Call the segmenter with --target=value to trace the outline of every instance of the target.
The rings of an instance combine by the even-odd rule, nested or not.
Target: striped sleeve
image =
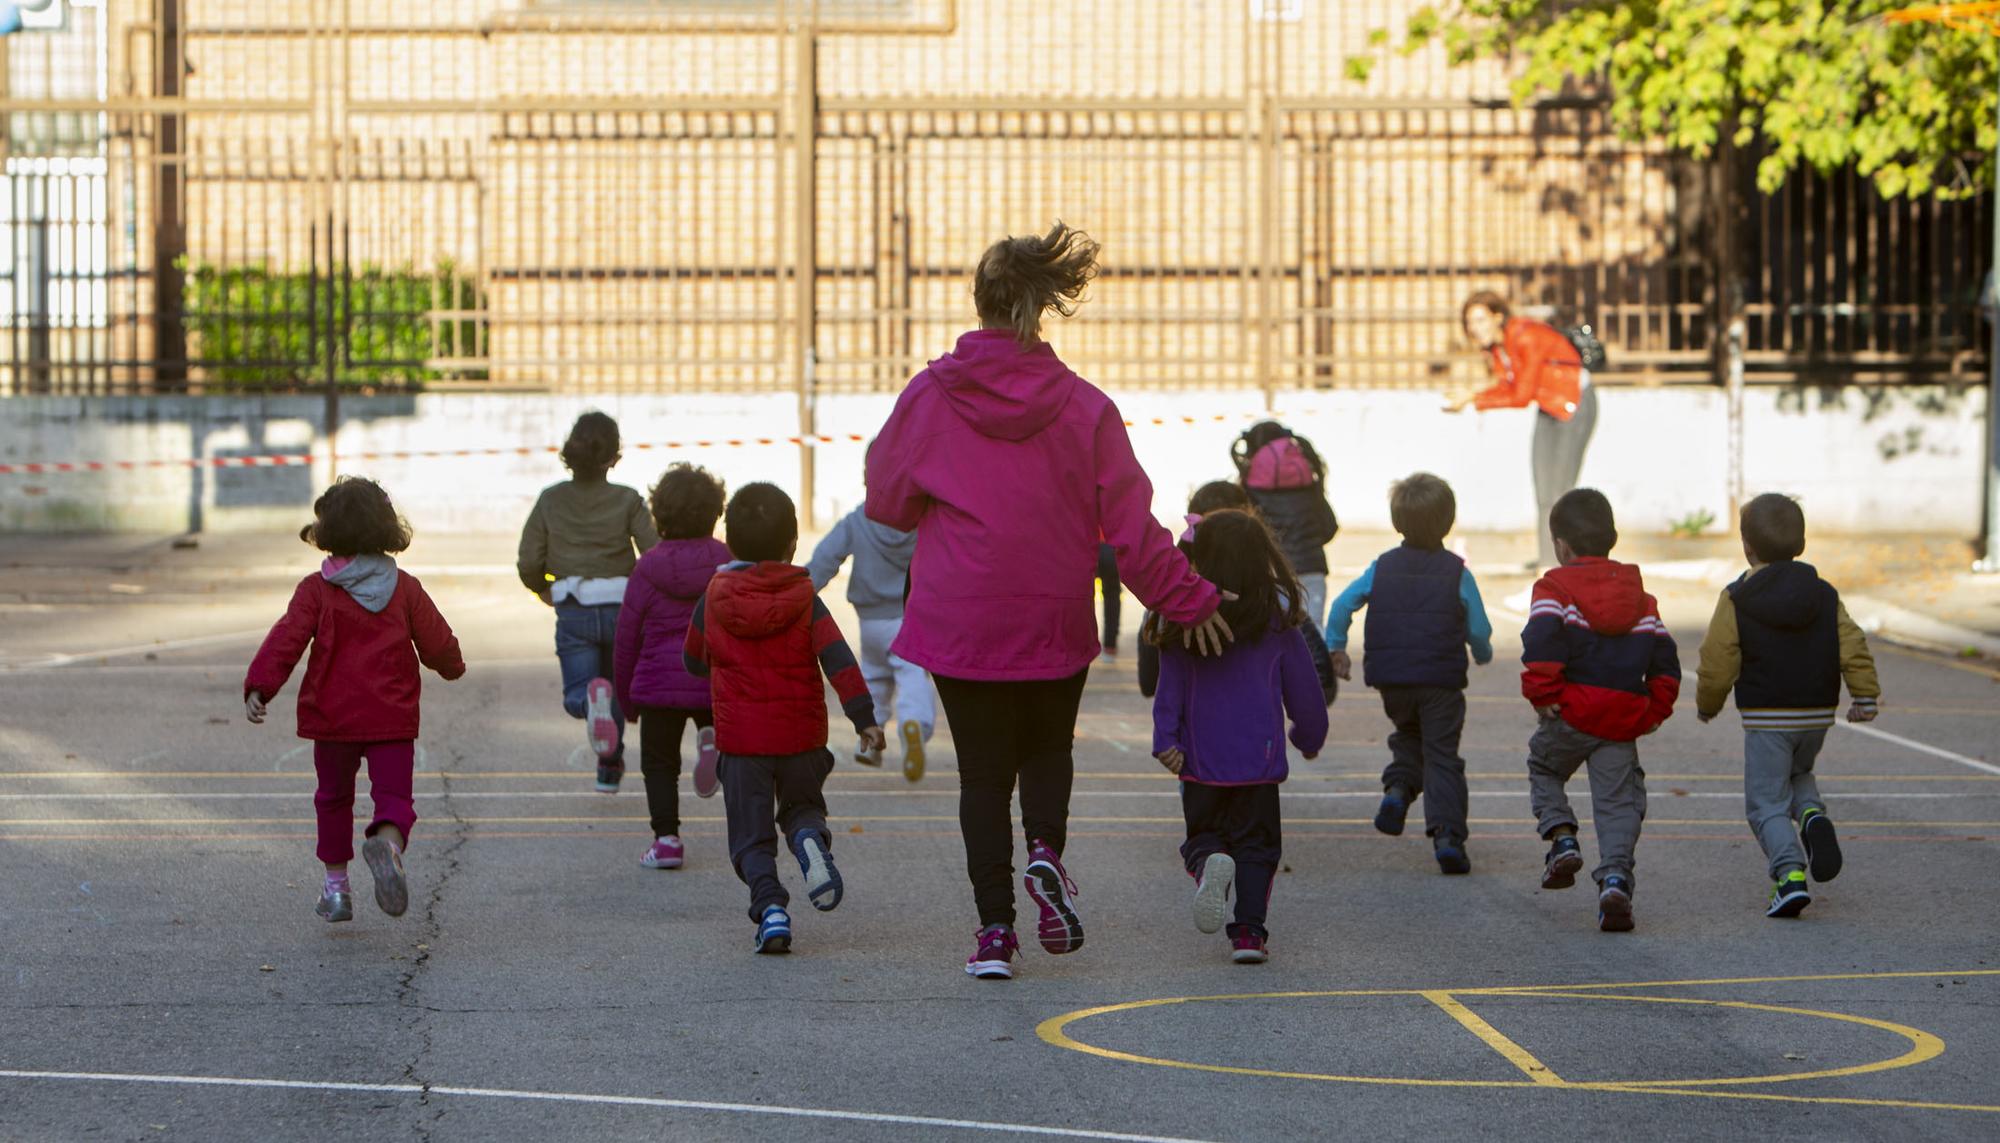
[[[1539,708],[1560,702],[1566,681],[1566,669],[1569,653],[1565,618],[1566,606],[1543,580],[1536,584],[1527,622],[1522,632],[1523,654],[1522,695],[1532,705]]]
[[[813,648],[822,670],[840,698],[843,711],[858,733],[877,726],[873,704],[855,656],[825,604],[815,596],[813,604],[812,635]]]
[[[1642,626],[1651,626],[1653,644],[1647,674],[1647,684],[1649,696],[1649,715],[1655,726],[1670,717],[1681,688],[1682,672],[1677,645],[1658,614],[1656,601],[1647,596],[1647,619]]]
[[[703,678],[709,677],[710,671],[705,635],[705,613],[706,595],[696,601],[683,649],[683,664],[691,675]]]

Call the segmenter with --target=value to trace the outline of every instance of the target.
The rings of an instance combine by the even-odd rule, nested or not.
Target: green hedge
[[[423,364],[433,356],[432,309],[474,310],[481,307],[477,285],[446,260],[431,272],[360,265],[349,278],[341,267],[315,281],[305,272],[274,271],[262,264],[225,267],[183,261],[183,310],[192,363],[204,371],[210,386],[253,388],[318,386],[325,383],[329,330],[344,331],[344,346],[335,367],[342,385],[357,387],[413,387],[445,375]],[[453,319],[438,329],[438,356],[481,357],[479,322]],[[329,314],[328,288],[334,293]]]

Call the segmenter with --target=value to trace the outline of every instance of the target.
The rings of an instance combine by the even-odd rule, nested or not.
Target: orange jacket
[[[1571,420],[1580,399],[1582,363],[1576,348],[1562,331],[1534,319],[1515,317],[1504,323],[1502,339],[1489,350],[1489,370],[1496,383],[1474,396],[1474,405],[1481,410],[1536,405],[1544,412],[1561,421]]]

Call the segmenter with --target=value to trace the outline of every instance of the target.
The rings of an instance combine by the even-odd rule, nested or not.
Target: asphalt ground
[[[238,690],[251,651],[311,562],[293,540],[251,549],[0,572],[0,1139],[629,1138],[882,1140],[1011,1137],[1224,1139],[1360,1137],[1993,1138],[2000,1133],[2000,950],[1991,887],[2000,827],[2000,705],[1991,668],[1877,646],[1887,705],[1874,734],[1837,728],[1819,765],[1848,864],[1798,921],[1764,919],[1765,864],[1742,818],[1739,733],[1731,716],[1700,727],[1691,701],[1642,749],[1651,791],[1632,934],[1598,933],[1589,889],[1544,892],[1522,761],[1534,717],[1516,693],[1519,617],[1497,614],[1499,662],[1474,673],[1464,754],[1472,782],[1472,876],[1441,877],[1418,827],[1395,839],[1370,828],[1387,725],[1373,694],[1352,685],[1334,708],[1330,747],[1285,785],[1286,870],[1272,903],[1272,961],[1232,966],[1224,940],[1193,929],[1175,785],[1148,756],[1150,717],[1126,655],[1093,673],[1079,730],[1070,862],[1088,943],[1064,959],[1031,948],[1008,984],[965,977],[975,922],[963,869],[948,726],[919,785],[843,761],[828,785],[846,901],[830,915],[796,904],[794,954],[758,958],[725,850],[721,802],[684,798],[689,867],[674,873],[639,868],[648,833],[636,771],[618,796],[596,795],[580,725],[561,713],[549,614],[492,568],[407,557],[460,635],[471,670],[460,683],[427,679],[409,915],[382,917],[356,864],[357,920],[319,922],[308,750],[293,734],[291,688],[262,728],[244,722]],[[1690,674],[1711,595],[1658,585]],[[1496,601],[1526,582],[1489,580]]]

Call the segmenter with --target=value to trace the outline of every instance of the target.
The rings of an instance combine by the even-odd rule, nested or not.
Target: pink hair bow
[[[1202,515],[1189,513],[1185,517],[1187,527],[1178,540],[1179,544],[1193,542],[1195,530],[1203,519]]]

